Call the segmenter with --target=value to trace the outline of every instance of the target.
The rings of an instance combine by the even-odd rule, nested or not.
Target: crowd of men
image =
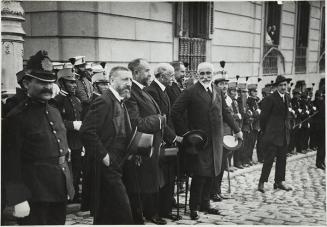
[[[128,67],[122,66],[113,67],[107,76],[104,63],[90,66],[83,55],[71,58],[68,63],[53,64],[46,51],[39,51],[29,59],[25,68],[16,74],[19,87],[15,95],[2,102],[2,211],[10,207],[19,224],[27,225],[52,224],[65,224],[67,203],[81,203],[81,211],[90,210],[96,224],[143,224],[147,220],[155,224],[166,224],[166,219],[179,220],[180,216],[173,213],[173,206],[182,206],[174,199],[176,187],[181,192],[191,176],[189,206],[191,220],[200,219],[198,211],[219,215],[219,210],[211,206],[210,201],[221,201],[225,198],[221,190],[224,170],[233,171],[256,164],[255,160],[264,163],[258,190],[264,193],[264,182],[267,182],[272,165],[276,156],[275,189],[292,190],[285,183],[286,156],[317,149],[316,167],[325,169],[325,85],[322,79],[312,102],[312,88],[306,88],[303,81],[298,81],[290,94],[293,83],[283,76],[277,76],[276,80],[262,89],[263,100],[259,99],[257,93],[258,82],[250,83],[244,78],[229,79],[224,68],[226,63],[222,60],[218,71],[211,63],[205,62],[199,64],[195,75],[187,75],[184,63],[178,62],[156,64],[153,76],[148,61],[140,58],[129,62]],[[230,149],[223,144],[223,137],[230,134],[243,143],[236,149]],[[257,157],[253,159],[255,145]]]

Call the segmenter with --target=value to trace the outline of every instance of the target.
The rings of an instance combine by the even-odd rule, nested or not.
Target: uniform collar
[[[141,84],[135,80],[131,80],[142,90],[143,90],[145,86]]]
[[[157,80],[155,77],[154,82],[158,84],[158,86],[162,89],[160,90],[165,91],[166,87],[158,80]]]

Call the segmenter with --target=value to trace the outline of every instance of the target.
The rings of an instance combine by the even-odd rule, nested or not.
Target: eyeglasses
[[[213,73],[210,71],[206,71],[208,72],[200,72],[199,74],[203,76],[204,75],[211,75]]]

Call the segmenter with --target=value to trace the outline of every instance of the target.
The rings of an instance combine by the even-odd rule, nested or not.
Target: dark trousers
[[[209,208],[210,206],[210,194],[213,177],[195,176],[193,176],[192,179],[190,191],[190,200],[189,204],[190,210],[200,210],[198,209],[204,210]]]
[[[257,139],[257,144],[256,148],[257,152],[257,157],[259,162],[263,162],[264,158],[264,144],[262,138],[263,138],[263,134],[259,133],[261,134],[258,134]]]
[[[30,209],[30,213],[27,217],[19,219],[18,223],[21,225],[63,225],[65,224],[66,216],[66,202],[56,202],[58,203],[50,202],[29,202]]]
[[[159,191],[159,216],[164,217],[165,217],[172,212],[173,201],[175,180],[176,170],[175,166],[176,164],[176,160],[170,160],[168,164],[167,162],[166,165],[167,171],[164,172],[166,181],[166,183]]]
[[[322,132],[322,130],[318,131],[316,141],[317,147],[316,164],[317,165],[325,164],[325,154],[326,152],[325,147],[326,149],[325,140],[325,133],[324,128]]]
[[[134,224],[143,224],[143,217],[147,218],[151,218],[157,215],[158,215],[158,205],[159,193],[144,193],[136,194],[138,193],[134,193],[129,195],[129,197],[131,205],[132,215],[134,220]]]
[[[298,132],[298,140],[297,149],[296,147],[297,152],[301,153],[302,152],[308,148],[308,144],[309,132],[310,132],[308,128],[300,128]]]
[[[248,149],[248,160],[251,161],[252,161],[253,151],[255,146],[256,140],[257,142],[258,131],[256,130],[251,130],[251,132],[250,132],[248,140],[249,140]]]
[[[212,182],[210,195],[212,196],[216,194],[221,194],[221,185],[223,177],[225,170],[227,167],[227,161],[229,161],[228,158],[231,155],[228,155],[228,151],[224,149],[224,150],[222,158],[222,162],[221,171],[219,175],[213,178],[213,182]]]
[[[115,224],[133,224],[133,220],[132,215],[130,204],[126,189],[122,181],[120,173],[112,167],[108,167],[102,164],[101,169],[101,175],[99,204],[99,208],[98,208],[94,218],[94,224],[101,225],[108,224],[106,225]]]
[[[79,149],[71,150],[71,161],[73,178],[73,182],[75,193],[75,198],[81,197],[80,196],[81,194],[79,188],[79,184],[81,183],[82,171],[83,165],[81,153],[82,153],[82,148]]]
[[[294,152],[292,151],[298,146],[298,142],[299,142],[298,138],[297,138],[299,133],[299,129],[297,128],[295,128],[291,130],[290,133],[290,143],[288,149],[288,153]]]
[[[245,164],[250,162],[249,156],[251,155],[249,153],[251,152],[250,149],[251,142],[250,137],[250,132],[243,131],[243,142],[242,149],[243,151],[241,153],[241,158],[242,164]]]
[[[275,156],[276,157],[275,176],[275,182],[281,182],[285,180],[286,160],[287,148],[286,144],[285,146],[276,146],[271,144],[267,144],[267,147],[265,153],[263,166],[260,179],[260,182],[268,182],[268,180],[270,173],[274,160]]]

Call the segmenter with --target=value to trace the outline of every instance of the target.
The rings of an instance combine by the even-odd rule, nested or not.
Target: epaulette
[[[59,94],[61,94],[63,96],[67,96],[68,94],[66,91],[62,90],[60,90]]]
[[[10,110],[6,116],[6,117],[10,117],[18,114],[29,108],[29,100],[30,99],[26,98],[24,100],[20,102],[17,106]]]

